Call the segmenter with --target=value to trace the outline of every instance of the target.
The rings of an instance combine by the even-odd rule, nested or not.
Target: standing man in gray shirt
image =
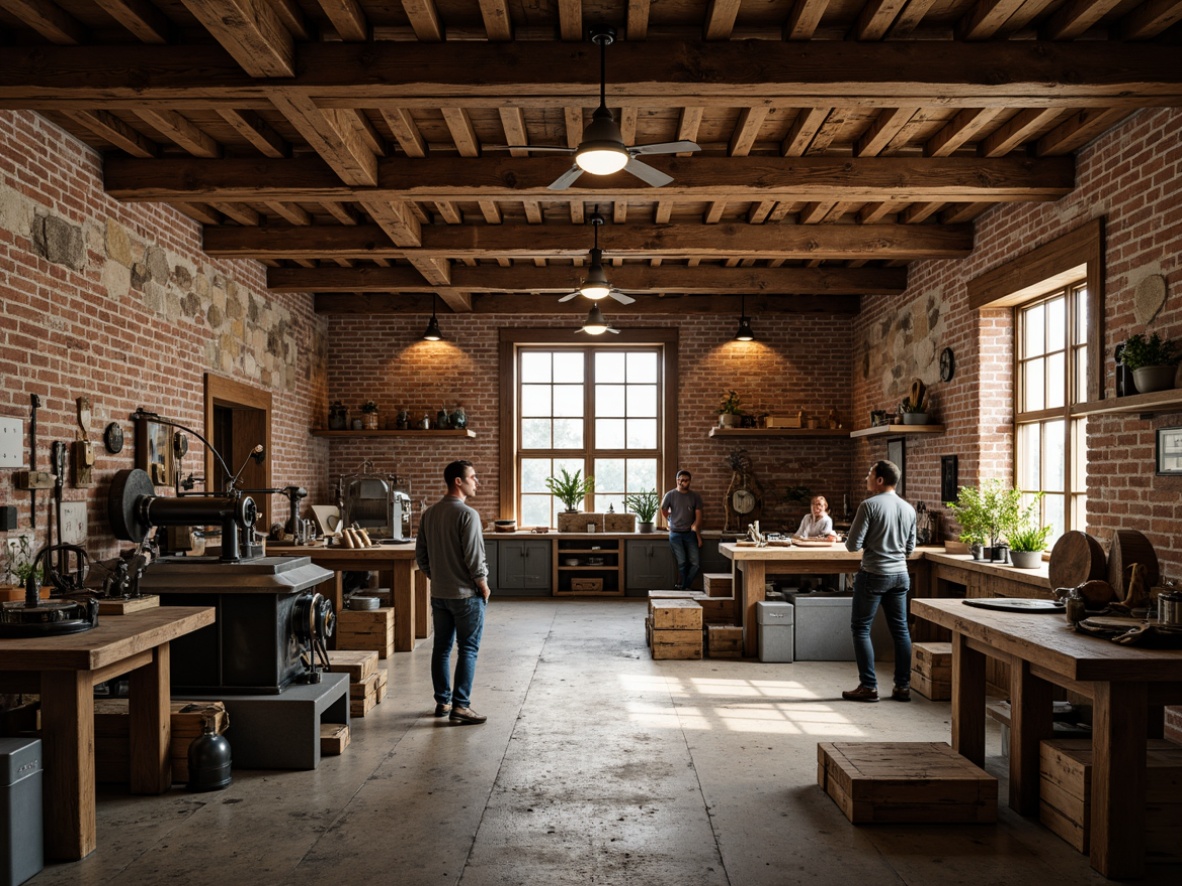
[[[444,476],[447,492],[442,499],[422,513],[416,545],[416,561],[419,569],[430,579],[431,606],[434,634],[431,668],[435,702],[434,717],[449,716],[451,722],[457,724],[482,724],[488,719],[470,708],[470,698],[487,602],[491,592],[487,580],[488,568],[479,514],[465,502],[478,491],[479,483],[472,462],[459,459],[446,466]],[[449,665],[453,639],[458,651],[453,691],[449,681]]]
[[[703,503],[700,495],[690,489],[691,473],[683,469],[676,473],[676,488],[666,493],[661,505],[661,512],[669,526],[669,539],[674,555],[678,571],[678,589],[690,590],[693,582],[700,569],[700,549],[702,545],[700,530]]]
[[[870,629],[880,604],[884,610],[895,650],[893,700],[910,701],[911,642],[907,622],[908,595],[910,583],[906,560],[916,546],[916,511],[896,494],[895,488],[901,476],[900,468],[891,461],[876,461],[867,474],[866,485],[871,497],[862,502],[855,515],[845,544],[849,552],[863,550],[861,568],[855,577],[851,614],[851,627],[859,676],[858,688],[841,693],[847,701],[878,702],[877,682]]]

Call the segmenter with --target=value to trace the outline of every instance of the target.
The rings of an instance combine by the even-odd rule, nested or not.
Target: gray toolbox
[[[39,738],[0,738],[0,858],[4,862],[0,872],[0,886],[17,886],[43,870],[42,770],[42,743]]]
[[[794,662],[794,607],[791,603],[761,601],[756,603],[756,618],[758,629],[758,657],[761,662]]]
[[[797,661],[851,661],[855,659],[850,624],[852,601],[852,594],[825,592],[785,594],[795,607],[795,656]],[[877,660],[894,660],[893,643],[880,607],[871,628],[871,639]]]

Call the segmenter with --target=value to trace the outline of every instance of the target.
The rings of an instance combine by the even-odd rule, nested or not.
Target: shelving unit
[[[848,434],[852,438],[856,438],[876,436],[891,436],[925,434],[943,434],[947,428],[941,424],[916,425],[890,424],[852,431]]]
[[[844,429],[817,428],[813,429],[807,428],[726,428],[717,426],[710,429],[709,437],[845,437],[849,436],[849,431]]]
[[[622,545],[620,538],[578,538],[574,539],[556,539],[553,554],[553,592],[555,596],[624,596]],[[574,590],[571,583],[579,578],[600,579],[603,586],[598,590]],[[567,565],[568,560],[577,561],[577,565]],[[591,560],[603,561],[592,564]]]
[[[310,432],[312,436],[332,438],[384,438],[407,437],[454,437],[475,438],[476,434],[469,429],[457,430],[450,429],[444,430],[349,430],[334,431],[318,429],[314,429]]]
[[[1156,413],[1182,411],[1182,389],[1175,388],[1155,392],[1113,398],[1085,403],[1073,409],[1073,415],[1080,416],[1111,414],[1139,414],[1150,415]]]

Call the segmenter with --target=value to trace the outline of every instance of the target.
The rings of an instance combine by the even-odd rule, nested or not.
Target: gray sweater
[[[416,545],[416,561],[419,568],[431,581],[430,593],[433,597],[456,599],[470,597],[480,593],[477,586],[479,581],[487,580],[488,568],[479,513],[456,497],[446,496],[422,513]]]
[[[907,571],[906,559],[914,550],[916,542],[916,514],[914,508],[892,491],[871,496],[859,505],[846,540],[846,547],[850,552],[863,550],[862,571],[883,575],[901,574]]]

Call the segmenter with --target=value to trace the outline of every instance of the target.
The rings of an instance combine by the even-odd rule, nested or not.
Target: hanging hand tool
[[[53,441],[51,449],[51,455],[53,471],[55,476],[54,491],[55,512],[54,519],[50,519],[50,537],[52,537],[53,525],[56,521],[56,529],[59,542],[63,537],[63,519],[62,510],[63,492],[66,464],[66,444],[61,441]],[[58,574],[65,574],[65,559],[64,552],[59,544],[57,560],[57,566]]]
[[[36,394],[31,394],[30,423],[30,476],[36,473],[37,455],[36,439],[37,411],[40,406],[40,397]],[[31,501],[30,514],[30,524],[31,528],[36,528],[37,496],[36,487],[31,485],[30,490]]]

